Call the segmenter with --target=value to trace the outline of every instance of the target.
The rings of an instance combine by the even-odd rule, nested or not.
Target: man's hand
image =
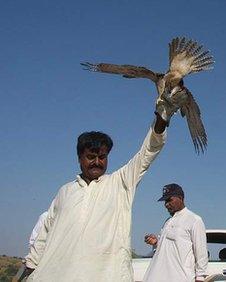
[[[25,272],[26,272],[26,276],[28,276],[36,269],[33,269],[26,267]]]
[[[145,243],[146,243],[153,246],[154,245],[156,245],[158,241],[157,237],[153,234],[147,234],[144,239]]]
[[[16,276],[13,277],[12,282],[19,282],[24,281],[24,278],[26,278],[35,270],[30,268],[29,268],[24,265],[26,264],[23,264],[17,273]]]

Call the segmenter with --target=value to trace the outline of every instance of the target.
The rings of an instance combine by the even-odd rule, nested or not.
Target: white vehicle
[[[222,281],[226,282],[226,229],[212,229],[210,230],[206,230],[207,239],[208,247],[209,260],[207,272],[208,276],[204,282],[209,282]],[[139,282],[143,281],[144,274],[152,258],[137,258],[133,260],[134,278],[135,282]]]

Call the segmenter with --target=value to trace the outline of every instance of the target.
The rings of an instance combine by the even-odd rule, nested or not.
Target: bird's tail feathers
[[[173,39],[169,45],[169,53],[170,67],[171,69],[177,67],[181,72],[182,76],[184,76],[191,73],[199,72],[204,70],[208,70],[213,68],[212,66],[214,62],[209,50],[204,50],[202,45],[199,45],[197,41],[187,39],[184,37],[180,38],[178,37]]]

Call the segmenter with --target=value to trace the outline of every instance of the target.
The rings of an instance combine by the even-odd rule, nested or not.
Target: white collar
[[[79,175],[76,176],[77,180],[77,181],[81,187],[85,187],[88,186],[88,185],[84,179]],[[90,183],[94,181],[95,182],[97,183],[98,182],[102,180],[105,176],[106,175],[103,175],[101,176],[97,179],[92,180]]]

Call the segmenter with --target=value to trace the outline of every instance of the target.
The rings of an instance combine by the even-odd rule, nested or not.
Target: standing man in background
[[[200,282],[205,280],[208,258],[205,227],[201,217],[192,212],[185,207],[184,200],[184,193],[182,189],[178,184],[173,183],[164,186],[163,191],[163,195],[158,201],[165,201],[165,206],[171,216],[165,223],[158,238],[153,234],[145,235],[145,242],[157,248],[155,253],[147,270],[143,282],[164,282],[168,281],[177,282]]]

